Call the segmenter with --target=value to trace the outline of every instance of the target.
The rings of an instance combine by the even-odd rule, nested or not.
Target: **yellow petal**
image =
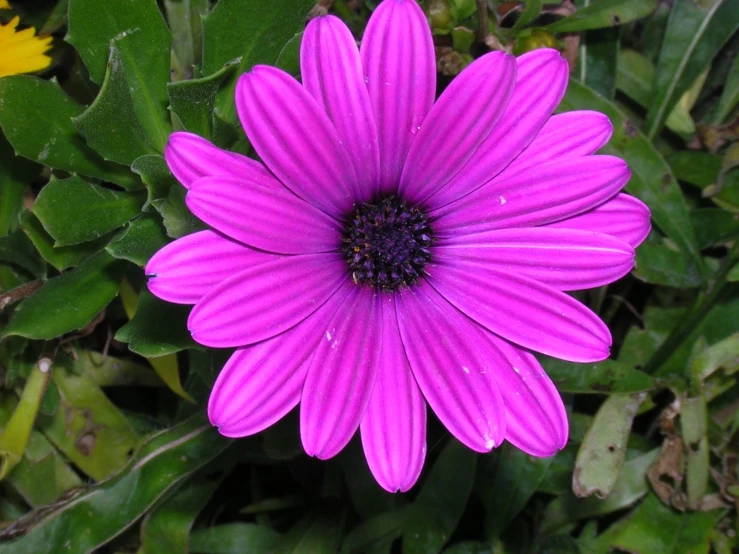
[[[0,59],[0,77],[22,73],[39,71],[49,66],[52,58],[45,54],[52,46],[52,37],[36,37],[34,28],[28,28],[20,31],[16,31],[20,20],[16,15],[7,25],[0,25],[0,51],[2,55]]]
[[[9,6],[8,0],[0,0],[0,9],[11,9],[10,4]]]

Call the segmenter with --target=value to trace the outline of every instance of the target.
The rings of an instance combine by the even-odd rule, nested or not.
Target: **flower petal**
[[[445,300],[425,282],[419,282],[416,286],[397,295],[397,317],[404,348],[417,383],[431,408],[448,430],[461,442],[475,451],[486,452],[501,444],[505,434],[505,406],[495,381],[485,374],[490,371],[490,362],[480,349],[480,335],[473,323]]]
[[[444,91],[424,120],[410,148],[399,186],[399,192],[405,200],[413,204],[419,204],[443,186],[460,170],[490,133],[505,111],[513,91],[516,75],[515,57],[503,52],[491,52],[479,58],[460,73]]]
[[[324,252],[336,250],[340,242],[340,232],[337,222],[320,210],[308,204],[285,189],[279,190],[264,188],[245,179],[229,177],[205,177],[194,182],[188,192],[186,199],[187,206],[196,216],[227,236],[258,249],[284,254],[298,254]]]
[[[246,134],[264,163],[291,191],[307,202],[335,216],[343,216],[360,197],[358,181],[349,156],[343,146],[336,130],[326,114],[305,89],[293,78],[279,69],[266,66],[255,66],[250,72],[241,76],[236,87],[236,106]]]
[[[401,339],[397,321],[394,295],[385,295],[381,300],[383,338],[377,377],[371,397],[361,424],[361,438],[368,464],[375,478],[384,489],[390,492],[407,491],[415,484],[423,467],[426,451],[426,405],[410,368]]]
[[[611,343],[610,331],[596,314],[568,295],[529,278],[458,259],[453,262],[427,265],[428,279],[441,295],[465,314],[494,333],[518,345],[561,359],[578,362],[600,361],[608,357]]]
[[[241,155],[220,149],[201,137],[188,132],[175,132],[170,137],[164,153],[166,162],[172,172],[181,184],[187,188],[197,179],[208,176],[230,176],[244,178],[269,188],[282,189],[282,184],[268,171],[260,163]]]
[[[380,172],[380,190],[382,195],[395,194],[410,146],[416,131],[433,105],[436,91],[436,60],[430,30],[425,15],[415,0],[391,0],[380,3],[370,18],[363,37],[360,52],[368,91],[379,136]]]
[[[621,193],[587,212],[547,224],[546,228],[566,228],[590,230],[611,235],[627,243],[635,248],[645,240],[650,231],[650,212],[648,207],[637,198]]]
[[[503,361],[494,365],[491,377],[495,379],[502,391],[507,413],[506,439],[518,448],[531,455],[541,457],[551,456],[566,445],[568,437],[568,423],[566,410],[558,391],[537,360],[531,353],[516,347],[491,333],[486,333],[488,343]]]
[[[576,158],[591,155],[604,146],[610,138],[613,130],[610,120],[603,114],[593,111],[574,111],[556,115],[550,118],[542,128],[531,143],[497,178],[502,180],[525,170],[541,165],[558,161],[569,158]]]
[[[630,178],[630,171],[622,159],[611,156],[589,156],[572,160],[567,159],[523,172],[504,180],[494,180],[464,198],[433,213],[435,231],[439,237],[476,233],[494,229],[540,225],[582,213],[600,204],[620,191]]]
[[[325,111],[334,125],[343,144],[348,152],[356,173],[361,179],[362,201],[368,201],[377,196],[379,172],[379,151],[377,131],[357,45],[346,25],[334,15],[313,18],[305,29],[301,45],[301,74],[303,85]]]
[[[486,183],[501,171],[528,146],[556,108],[565,92],[569,73],[567,63],[556,50],[540,49],[520,56],[517,60],[518,68],[517,81],[507,109],[496,126],[465,165],[446,186],[442,188],[429,200],[429,204],[435,207],[442,206],[462,197]]]
[[[303,390],[300,413],[300,424],[302,443],[307,454],[322,459],[332,458],[347,444],[359,426],[366,409],[375,382],[381,349],[382,323],[379,307],[379,298],[373,290],[348,284],[352,289],[342,308],[338,310],[325,330],[309,369]]]
[[[634,250],[627,243],[606,234],[580,230],[538,227],[534,228],[503,229],[451,238],[442,242],[433,249],[440,259],[446,259],[453,264],[455,259],[463,259],[479,265],[496,269],[501,272],[513,272],[531,278],[560,290],[580,290],[608,284],[626,275],[634,266]]]
[[[307,371],[318,344],[330,320],[346,299],[349,289],[343,288],[301,323],[281,334],[251,346],[237,349],[218,376],[208,403],[208,413],[210,421],[224,436],[241,437],[257,433],[279,420],[299,402]]]
[[[218,347],[230,347],[248,345],[274,336],[292,327],[310,315],[332,296],[346,279],[346,264],[337,254],[316,254],[280,258],[243,271],[222,282],[203,297],[190,314],[188,324],[194,340],[207,346]]]
[[[152,294],[166,301],[181,304],[194,304],[218,284],[243,270],[275,259],[274,255],[254,250],[230,240],[215,232],[208,230],[185,236],[163,247],[149,261],[144,271],[149,278],[147,285]]]

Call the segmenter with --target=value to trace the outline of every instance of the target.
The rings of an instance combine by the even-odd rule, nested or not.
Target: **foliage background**
[[[462,448],[431,417],[426,470],[409,495],[386,495],[372,480],[356,440],[333,461],[307,459],[300,447],[295,414],[259,436],[230,442],[209,427],[203,413],[208,391],[227,354],[195,346],[185,328],[187,309],[161,302],[145,291],[142,266],[159,247],[198,228],[162,158],[163,147],[172,130],[187,129],[235,151],[253,154],[234,114],[234,78],[256,63],[276,64],[297,76],[300,36],[307,14],[331,8],[360,35],[375,2],[367,1],[264,0],[40,0],[10,2],[23,24],[55,37],[52,66],[40,75],[0,78],[0,542],[3,554],[108,552],[149,554],[274,552],[539,553],[728,553],[737,547],[739,356],[739,141],[739,0],[531,0],[524,3],[465,0],[428,0],[422,3],[434,28],[441,88],[472,59],[491,48],[521,52],[541,46],[558,46],[572,64],[571,84],[559,111],[593,108],[610,116],[616,132],[605,150],[625,158],[635,174],[626,189],[652,209],[654,230],[638,252],[635,272],[614,285],[577,295],[603,317],[615,335],[614,359],[586,366],[542,359],[570,408],[571,438],[566,448],[552,459],[536,460],[506,446],[482,457]]]

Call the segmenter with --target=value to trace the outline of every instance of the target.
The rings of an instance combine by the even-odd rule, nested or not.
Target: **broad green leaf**
[[[169,80],[171,36],[156,2],[152,0],[135,0],[104,2],[93,0],[70,0],[67,41],[75,47],[84,61],[94,82],[99,83],[103,82],[111,42],[118,51],[125,80],[129,88],[135,113],[151,144],[159,151],[163,150],[171,130],[167,108],[166,84]]]
[[[388,493],[378,485],[371,473],[367,464],[360,441],[355,438],[342,452],[339,457],[350,498],[355,509],[362,519],[368,519],[384,512],[396,510],[402,500],[401,496]],[[298,422],[296,417],[294,421],[296,436]]]
[[[439,552],[448,541],[458,524],[471,492],[475,474],[476,454],[453,439],[450,439],[427,476],[418,495],[409,509],[408,519],[403,536],[403,552],[409,554],[429,554]]]
[[[296,77],[300,75],[300,49],[303,36],[303,32],[302,31],[298,33],[287,42],[281,51],[275,63],[275,66]]]
[[[48,234],[39,220],[30,210],[24,210],[19,216],[19,222],[22,230],[29,238],[43,259],[60,271],[76,266],[90,257],[104,247],[110,237],[106,235],[94,241],[70,246],[55,247],[53,238]]]
[[[148,191],[148,202],[152,202],[156,200],[166,199],[173,184],[181,188],[170,171],[163,156],[157,154],[155,155],[146,155],[136,159],[131,166],[132,171],[140,176]]]
[[[46,81],[33,77],[20,75],[0,78],[0,126],[17,154],[53,168],[110,181],[128,189],[141,188],[138,180],[128,169],[120,165],[106,161],[87,145],[77,131],[72,120],[83,112],[84,108],[76,103],[63,92],[56,81]]]
[[[186,189],[179,185],[171,187],[166,198],[155,200],[153,204],[162,217],[164,225],[169,236],[176,239],[206,228],[206,226],[190,212],[185,203]]]
[[[656,69],[652,101],[649,108],[645,125],[645,133],[650,140],[654,140],[660,131],[667,116],[683,94],[708,67],[719,50],[739,27],[739,11],[734,0],[677,0],[672,9],[663,41],[659,59]]]
[[[552,32],[562,32],[562,33],[583,31],[593,29],[606,28],[626,23],[649,15],[657,6],[657,0],[601,0],[579,10],[573,14],[547,26],[546,29]]]
[[[46,273],[46,265],[39,257],[30,239],[21,230],[17,230],[6,236],[0,236],[0,264],[14,265],[24,270],[35,277],[44,277]]]
[[[739,220],[729,211],[717,208],[702,208],[691,211],[691,218],[696,233],[698,244],[700,248],[706,248],[721,243],[727,242],[739,238]]]
[[[361,554],[385,547],[389,548],[393,541],[401,536],[408,513],[408,509],[402,509],[395,511],[388,511],[366,520],[350,531],[343,540],[341,548],[341,554]]]
[[[193,79],[167,84],[167,90],[171,109],[179,118],[186,130],[207,138],[212,137],[213,115],[216,99],[216,95],[222,84],[233,72],[241,61],[237,59],[228,62],[218,71],[206,77],[198,79]]]
[[[724,87],[719,102],[714,111],[713,116],[713,122],[717,124],[721,123],[730,115],[733,110],[739,103],[739,54],[736,54],[729,74],[724,83]]]
[[[576,496],[583,497],[594,495],[601,499],[607,498],[612,491],[624,464],[627,441],[631,429],[631,425],[639,407],[645,401],[646,393],[639,393],[632,395],[615,395],[608,397],[598,410],[578,452],[573,477],[572,488]]]
[[[22,395],[11,416],[0,433],[0,481],[4,479],[22,459],[43,397],[50,380],[49,365],[46,361],[43,369],[39,363],[35,366],[25,384]]]
[[[595,496],[585,499],[579,498],[571,492],[563,494],[548,504],[540,526],[544,532],[549,532],[565,524],[600,515],[612,513],[632,505],[649,492],[649,486],[646,476],[647,471],[658,455],[660,449],[655,449],[625,463],[608,497],[604,499],[600,499]]]
[[[129,86],[123,71],[119,50],[114,40],[110,48],[110,56],[101,90],[94,102],[87,110],[74,120],[74,124],[87,143],[106,159],[129,166],[137,157],[157,152],[147,140],[146,133],[137,118]]]
[[[646,109],[650,106],[652,98],[652,86],[654,78],[654,67],[648,59],[636,51],[629,49],[623,49],[619,55],[616,77],[616,87],[627,96],[641,106]],[[684,102],[677,102],[666,119],[666,126],[672,131],[683,134],[695,134],[696,128],[689,109]]]
[[[187,316],[192,307],[169,303],[158,299],[151,294],[145,287],[140,293],[138,307],[131,321],[119,329],[116,335],[116,340],[128,343],[130,350],[145,357],[150,358],[158,357],[178,352],[185,349],[197,346],[192,339],[186,325]]]
[[[210,480],[199,475],[195,480],[191,480],[167,499],[144,519],[141,526],[141,546],[137,554],[187,554],[191,551],[188,547],[190,531],[198,515],[208,502],[219,483],[219,480]]]
[[[167,21],[173,36],[173,51],[174,57],[172,65],[179,80],[192,78],[195,65],[201,64],[202,46],[202,29],[201,18],[210,8],[210,0],[165,0],[164,5]]]
[[[63,180],[53,179],[41,191],[31,209],[46,230],[56,241],[54,246],[68,246],[94,240],[118,228],[139,214],[145,199],[143,191],[133,193],[112,190],[88,182],[75,176]]]
[[[144,214],[132,221],[111,240],[106,249],[113,257],[126,260],[143,267],[154,254],[169,242],[166,232],[161,219],[157,213]]]
[[[608,28],[589,33],[585,32],[581,34],[576,68],[573,74],[578,80],[584,83],[609,100],[613,100],[616,87],[616,68],[619,55],[620,39],[620,28],[616,27]],[[576,0],[575,4],[578,10],[588,7],[599,0]],[[529,8],[529,1],[525,6],[525,10]]]
[[[268,527],[251,523],[232,523],[202,529],[194,531],[190,538],[190,551],[194,554],[243,554],[247,552],[273,552],[273,548],[279,543],[280,535]]]
[[[32,429],[22,459],[4,481],[32,507],[47,505],[57,500],[62,494],[71,489],[82,485],[82,481],[72,468],[68,465],[61,455],[39,431]],[[11,393],[0,398],[0,428],[6,424],[18,404],[17,399]]]
[[[32,515],[18,523],[25,533],[3,545],[3,554],[24,554],[30,552],[52,552],[60,554],[76,554],[93,552],[123,531],[184,480],[226,449],[230,441],[222,437],[200,417],[195,417],[150,439],[126,468],[113,478],[90,488],[70,501],[56,506],[44,514]],[[4,538],[0,532],[0,542]]]
[[[645,202],[650,208],[653,221],[689,258],[694,265],[699,268],[704,278],[707,273],[698,248],[685,200],[677,182],[666,162],[652,145],[614,104],[603,98],[586,86],[571,79],[567,92],[560,107],[560,111],[568,111],[578,109],[591,109],[606,114],[614,125],[614,135],[604,150],[624,158],[632,171],[632,176],[626,189]]]
[[[634,275],[645,282],[678,288],[696,288],[701,286],[702,282],[700,275],[683,253],[653,241],[646,241],[637,249],[636,264],[634,271]]]
[[[687,467],[685,473],[688,506],[692,509],[697,509],[708,488],[709,472],[709,446],[707,433],[708,423],[705,399],[700,394],[700,382],[697,387],[698,396],[683,398],[681,404],[680,424],[682,437],[687,447]],[[738,351],[734,350],[735,357]],[[737,346],[735,341],[733,346]]]
[[[3,337],[15,335],[36,339],[53,339],[71,331],[81,329],[91,322],[100,311],[104,309],[117,293],[123,271],[123,264],[103,251],[72,270],[47,281],[44,286],[17,306],[10,321],[3,332]]]
[[[306,15],[315,4],[315,0],[221,0],[211,12],[203,17],[203,30],[204,34],[202,71],[204,75],[210,75],[218,71],[228,62],[237,58],[241,58],[236,74],[239,75],[249,70],[256,64],[265,64],[274,65],[285,44],[304,27]],[[236,122],[234,95],[236,79],[232,79],[219,92],[216,104],[224,119],[230,122]]]
[[[708,512],[691,512],[681,513],[662,503],[655,494],[650,494],[628,518],[628,522],[613,540],[612,547],[638,554],[708,554],[710,550],[712,532],[722,513],[721,509]]]
[[[15,155],[12,147],[0,132],[0,236],[4,236],[15,230],[18,225],[18,216],[23,208],[24,195],[30,184],[40,172],[40,168],[37,164]]]
[[[39,415],[36,426],[39,430],[82,471],[93,479],[99,480],[109,477],[121,469],[128,461],[130,454],[137,443],[137,438],[131,425],[122,413],[84,371],[68,357],[58,355],[52,370],[52,378],[61,396],[60,407],[52,416]]]
[[[736,333],[724,339],[705,349],[692,360],[690,372],[692,380],[699,384],[704,381],[717,370],[726,365],[735,365],[739,362],[736,355],[739,351],[739,333]]]
[[[508,443],[504,443],[494,454],[481,457],[478,469],[478,477],[476,481],[476,491],[485,506],[485,530],[488,537],[498,537],[501,533],[523,508],[536,491],[543,480],[554,457],[544,458],[537,458],[530,456]]]
[[[128,359],[117,358],[110,355],[92,351],[82,350],[76,352],[78,359],[78,365],[92,380],[99,387],[130,386],[163,387],[164,383],[151,368],[132,361]]]
[[[543,3],[542,0],[530,0],[525,2],[522,12],[516,21],[511,31],[516,32],[521,29],[522,29],[537,18],[541,12]]]
[[[602,394],[627,394],[650,390],[655,386],[652,378],[645,374],[617,361],[609,359],[600,362],[588,364],[574,363],[543,356],[538,356],[545,370],[560,392]]]
[[[337,551],[339,546],[340,538],[341,517],[337,514],[318,510],[314,510],[300,520],[286,533],[280,539],[275,545],[272,551],[275,554],[323,554]]]

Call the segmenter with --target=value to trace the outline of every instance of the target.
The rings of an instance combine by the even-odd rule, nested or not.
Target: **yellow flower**
[[[0,9],[11,9],[10,4],[9,6],[8,0],[0,0]]]
[[[28,28],[20,31],[16,31],[20,18],[16,16],[6,25],[0,25],[0,77],[22,73],[34,72],[49,67],[52,58],[45,54],[51,47],[52,37],[35,37],[35,28]],[[4,0],[0,0],[0,7],[3,7]]]

